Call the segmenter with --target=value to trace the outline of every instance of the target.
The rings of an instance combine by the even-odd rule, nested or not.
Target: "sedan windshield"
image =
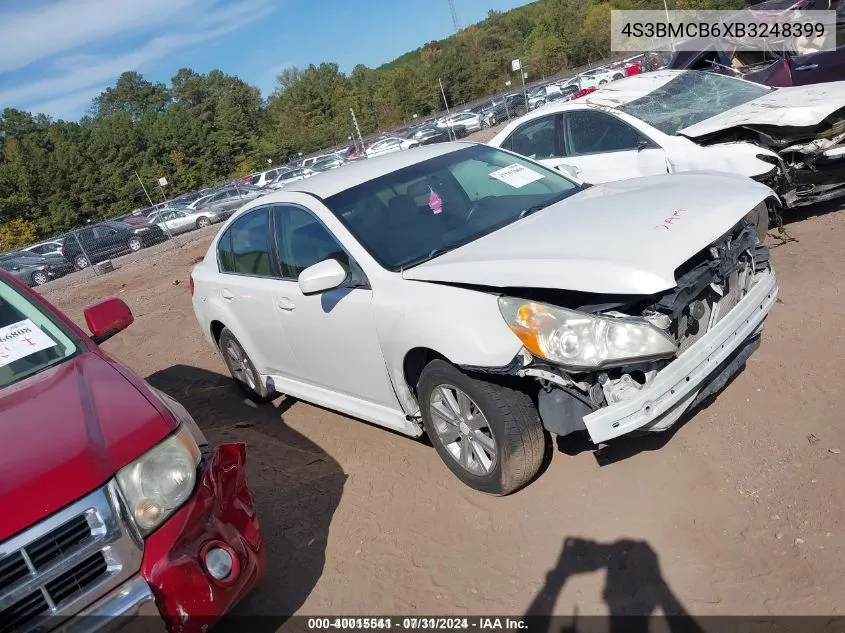
[[[497,149],[482,145],[474,145],[429,159],[356,186],[328,198],[325,203],[376,260],[387,269],[397,271],[433,258],[479,238],[579,191],[579,187],[555,171]]]
[[[6,387],[20,380],[66,360],[77,353],[79,345],[73,334],[5,280],[0,280],[0,388]]]
[[[715,73],[698,71],[685,71],[650,93],[626,104],[618,109],[643,121],[667,134],[675,135],[678,131],[760,97],[770,92],[772,88]]]

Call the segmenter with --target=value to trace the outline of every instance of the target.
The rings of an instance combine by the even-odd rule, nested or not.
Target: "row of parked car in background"
[[[67,274],[222,221],[252,199],[354,161],[462,138],[479,130],[519,118],[493,140],[492,145],[510,149],[567,172],[572,177],[591,184],[617,179],[621,174],[633,177],[662,172],[667,163],[681,169],[687,164],[746,173],[771,185],[791,207],[839,195],[839,166],[832,170],[797,169],[801,164],[822,166],[839,158],[830,147],[791,147],[791,153],[775,147],[765,153],[755,139],[726,148],[710,137],[719,130],[698,130],[693,124],[680,136],[668,128],[663,111],[671,118],[675,108],[666,103],[655,110],[656,98],[669,86],[694,82],[680,91],[705,109],[708,94],[737,91],[730,85],[695,76],[641,83],[636,89],[643,95],[631,105],[606,112],[600,97],[584,99],[607,84],[626,77],[660,69],[702,70],[776,87],[813,84],[839,78],[845,65],[845,47],[822,51],[818,41],[802,40],[794,53],[767,52],[757,55],[732,50],[729,41],[703,42],[699,52],[654,51],[588,70],[569,78],[541,83],[526,90],[496,96],[466,109],[421,121],[364,143],[352,142],[349,147],[292,162],[214,187],[193,192],[121,217],[87,226],[13,252],[0,254],[0,267],[31,287],[44,284]],[[780,160],[785,160],[794,185],[772,180],[773,167]],[[845,31],[845,8],[839,11],[836,36]],[[651,102],[651,108],[636,110],[636,102]],[[583,107],[571,108],[568,103],[578,100]],[[798,0],[812,9],[814,0]],[[739,149],[746,148],[748,156],[739,157]],[[788,97],[784,92],[768,100]]]

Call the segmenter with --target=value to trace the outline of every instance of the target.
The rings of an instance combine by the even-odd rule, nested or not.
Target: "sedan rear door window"
[[[269,276],[273,274],[269,249],[269,241],[268,209],[256,210],[242,216],[232,224],[218,244],[218,251],[221,271],[254,276]]]
[[[527,157],[538,159],[552,158],[561,155],[556,138],[557,123],[560,117],[559,115],[551,115],[533,120],[517,128],[513,133],[502,145],[505,148]]]

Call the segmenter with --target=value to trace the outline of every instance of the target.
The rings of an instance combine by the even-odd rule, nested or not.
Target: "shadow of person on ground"
[[[250,628],[253,632],[274,631],[301,607],[317,583],[323,571],[330,524],[342,496],[346,475],[338,463],[316,444],[286,424],[283,415],[295,400],[285,397],[264,405],[250,406],[230,377],[195,367],[176,365],[150,375],[147,379],[150,384],[180,401],[192,415],[212,445],[229,441],[244,441],[247,445],[248,482],[252,492],[267,550],[266,573],[261,584],[215,627],[215,631],[243,630],[242,615],[261,615],[250,619]]]
[[[646,541],[623,539],[605,545],[589,539],[566,538],[557,563],[548,573],[543,586],[525,612],[530,631],[559,633],[578,630],[577,622],[561,625],[554,625],[551,615],[558,598],[569,579],[577,575],[606,569],[606,577],[603,597],[610,615],[609,628],[596,626],[594,617],[590,629],[608,630],[612,633],[649,633],[651,620],[649,616],[658,615],[670,616],[663,620],[666,626],[660,628],[671,633],[703,633],[703,629],[688,613],[662,577],[657,554]]]

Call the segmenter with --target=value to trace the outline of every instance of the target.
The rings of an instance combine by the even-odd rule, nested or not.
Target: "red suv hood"
[[[0,542],[35,523],[108,481],[118,470],[153,446],[175,429],[175,422],[162,416],[140,390],[104,359],[86,350],[75,358],[0,391],[0,444],[3,456],[0,460],[0,507],[7,508],[0,518]]]

